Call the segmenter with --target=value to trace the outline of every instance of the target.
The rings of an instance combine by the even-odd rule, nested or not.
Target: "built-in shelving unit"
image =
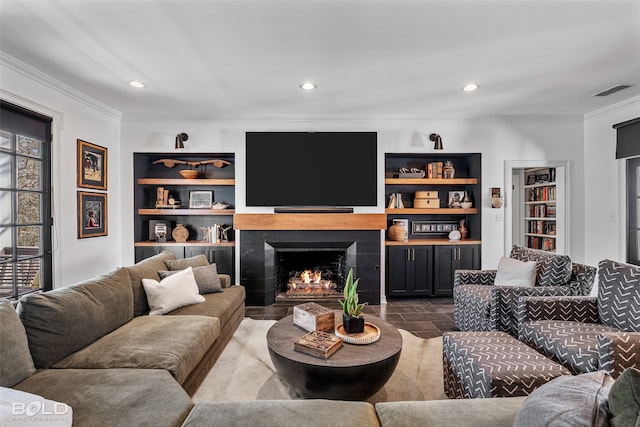
[[[524,170],[523,198],[524,202],[524,245],[529,248],[555,252],[558,245],[558,216],[557,211],[559,194],[556,179],[556,168],[532,168]]]

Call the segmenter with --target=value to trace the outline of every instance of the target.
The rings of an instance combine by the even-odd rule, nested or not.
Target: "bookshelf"
[[[553,252],[562,252],[563,246],[564,228],[558,210],[562,210],[564,205],[564,199],[559,182],[563,179],[559,179],[556,168],[551,167],[524,169],[523,195],[524,205],[524,225],[523,230],[524,238],[523,243],[525,247]]]

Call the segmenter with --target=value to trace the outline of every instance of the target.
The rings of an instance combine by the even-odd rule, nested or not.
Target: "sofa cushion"
[[[283,427],[316,426],[379,426],[378,419],[374,408],[370,403],[314,399],[309,400],[263,400],[239,402],[214,402],[198,404],[189,415],[182,427],[218,426],[223,427],[270,427],[274,426]]]
[[[633,368],[627,368],[617,379],[610,390],[608,399],[609,415],[613,425],[620,426],[629,426],[638,425],[640,418],[640,370]]]
[[[74,426],[109,427],[134,426],[148,426],[161,427],[180,426],[193,406],[192,401],[184,390],[175,381],[168,372],[158,369],[74,369],[63,370],[54,369],[40,371],[14,387],[17,389],[67,403],[73,408]]]
[[[110,273],[76,284],[39,294],[29,294],[24,296],[18,305],[17,312],[25,327],[29,342],[29,346],[36,368],[49,368],[53,363],[86,346],[112,331],[125,324],[133,318],[133,296],[128,272],[124,269],[119,269]]]
[[[9,388],[0,387],[0,425],[15,427],[23,427],[37,425],[46,425],[48,427],[71,427],[73,420],[73,411],[71,407],[64,403],[48,399],[35,394]]]
[[[198,315],[214,317],[220,319],[221,328],[228,323],[235,312],[244,302],[246,294],[245,287],[237,285],[225,289],[220,293],[215,293],[203,295],[205,301],[201,303],[179,308],[167,314],[170,315]]]
[[[532,392],[519,409],[513,427],[555,426],[588,427],[604,427],[609,425],[607,418],[607,397],[614,380],[607,374],[601,371],[574,376],[566,376],[557,378],[544,385]]]
[[[640,288],[640,267],[609,260],[599,261],[598,280],[598,313],[603,324],[629,332],[640,332]]]
[[[149,311],[149,307],[147,301],[145,292],[142,283],[143,277],[160,281],[158,271],[167,269],[164,260],[174,260],[176,256],[172,253],[164,250],[164,252],[141,261],[131,266],[125,267],[129,273],[131,284],[133,290],[134,306],[134,316],[146,315]]]
[[[456,306],[454,313],[455,326],[460,330],[465,331],[487,331],[491,330],[490,317],[490,310],[492,298],[492,290],[493,286],[485,285],[460,285],[454,287],[454,298]]]
[[[32,358],[29,349],[28,342],[24,326],[20,321],[12,303],[6,300],[0,300],[0,387],[10,387],[28,377],[36,372]]]
[[[551,321],[546,320],[542,321],[525,322],[520,326],[519,339],[524,343],[567,367],[575,374],[591,372],[599,369],[598,335],[602,332],[616,332],[617,329],[598,324],[562,321]]]
[[[220,321],[216,318],[201,316],[139,316],[111,333],[53,365],[54,368],[75,368],[92,369],[115,368],[165,369],[170,372],[179,383],[183,382],[218,337],[220,332]]]
[[[218,292],[222,292],[222,284],[219,276],[217,272],[217,265],[214,263],[206,266],[192,268],[193,272],[199,291],[201,295]],[[161,279],[164,279],[169,276],[184,270],[175,270],[173,271],[159,271],[158,273]]]
[[[175,309],[180,307],[203,302],[204,298],[199,292],[197,284],[191,267],[185,269],[163,279],[159,282],[153,279],[141,279],[144,287],[150,309],[149,315],[156,315],[165,314]]]
[[[195,256],[181,259],[169,260],[165,260],[165,264],[168,269],[172,271],[181,270],[185,269],[188,267],[193,267],[191,268],[208,266],[209,262],[204,254],[200,254]]]
[[[526,248],[516,245],[514,245],[511,252],[510,257],[516,259],[523,261],[534,261],[537,263],[536,274],[536,286],[554,286],[567,284],[570,281],[572,272],[572,263],[570,258],[565,255],[560,255],[543,251]]]
[[[499,262],[495,278],[494,284],[500,286],[516,286],[531,287],[535,286],[536,280],[536,267],[537,265],[535,261],[523,261],[511,258],[502,257]]]
[[[382,427],[412,427],[419,426],[424,427],[447,426],[500,427],[511,427],[513,423],[518,410],[527,397],[506,397],[504,398],[497,398],[454,400],[415,401],[386,402],[376,403],[375,408]]]

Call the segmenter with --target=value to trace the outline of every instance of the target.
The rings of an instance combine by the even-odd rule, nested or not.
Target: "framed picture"
[[[447,204],[449,208],[460,208],[461,206],[460,204],[464,195],[464,191],[449,191],[448,194],[448,202]]]
[[[528,175],[527,178],[526,185],[532,185],[536,183],[537,175]]]
[[[189,209],[209,209],[212,207],[213,199],[213,191],[190,191],[189,200]]]
[[[108,235],[107,217],[107,193],[102,193],[77,191],[78,239],[102,236]]]
[[[78,139],[77,142],[77,187],[103,190],[107,190],[107,148],[103,147]]]
[[[537,175],[537,183],[545,183],[549,182],[549,174],[547,173],[545,174],[541,174]]]

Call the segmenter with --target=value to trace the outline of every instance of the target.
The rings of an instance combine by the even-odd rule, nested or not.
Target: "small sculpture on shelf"
[[[452,161],[448,160],[449,161],[445,161],[443,169],[443,178],[446,179],[453,179],[455,175],[455,169],[453,165]]]
[[[468,235],[468,229],[465,224],[466,220],[465,219],[461,219],[460,221],[460,225],[458,228],[459,233],[460,231],[461,239],[466,239]]]

